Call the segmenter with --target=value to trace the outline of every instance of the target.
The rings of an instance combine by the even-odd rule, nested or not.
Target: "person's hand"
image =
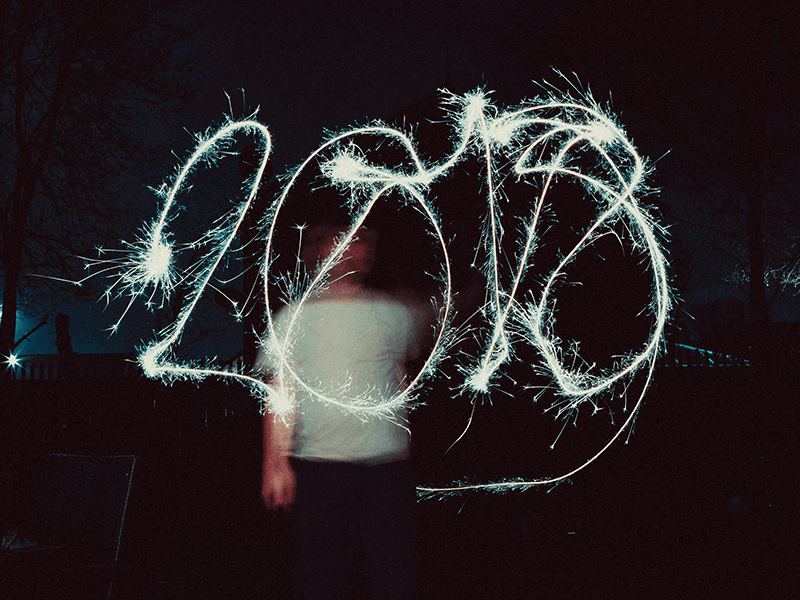
[[[279,458],[264,465],[262,475],[262,498],[266,507],[270,509],[288,508],[293,503],[294,499],[296,481],[294,472],[289,463],[288,458],[284,456]]]

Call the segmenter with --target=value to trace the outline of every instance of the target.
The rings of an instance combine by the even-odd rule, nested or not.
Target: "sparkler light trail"
[[[134,243],[125,243],[126,249],[118,252],[123,256],[114,260],[96,259],[88,261],[88,266],[101,266],[99,273],[120,273],[115,281],[105,292],[106,298],[127,296],[130,301],[112,330],[116,330],[136,299],[144,296],[149,309],[155,306],[154,298],[161,293],[161,306],[170,298],[180,275],[180,281],[189,283],[193,288],[186,298],[176,320],[160,332],[157,337],[140,351],[139,362],[147,377],[169,380],[184,379],[201,379],[207,376],[241,377],[212,364],[202,366],[177,362],[171,354],[196,306],[229,248],[260,186],[265,170],[271,145],[269,130],[251,117],[237,122],[228,121],[214,132],[199,135],[197,147],[186,163],[178,169],[174,177],[155,191],[163,203],[159,216],[143,229],[141,236]],[[214,163],[224,155],[232,142],[235,134],[241,132],[258,137],[261,160],[254,173],[245,184],[246,199],[223,216],[217,227],[187,247],[199,247],[205,242],[211,242],[211,250],[185,273],[179,275],[174,265],[176,254],[182,249],[176,249],[169,230],[177,195],[183,191],[192,172],[200,161]],[[252,378],[244,378],[247,383],[260,383]]]
[[[485,170],[486,210],[481,246],[488,301],[482,309],[487,324],[482,353],[459,367],[464,377],[456,390],[472,398],[492,393],[505,366],[515,358],[515,345],[528,344],[539,355],[533,371],[548,375],[555,398],[547,409],[563,420],[574,420],[581,406],[598,407],[598,400],[630,385],[633,377],[642,370],[644,383],[635,403],[621,407],[627,414],[616,433],[594,455],[561,475],[483,483],[454,483],[445,487],[418,487],[420,497],[443,496],[479,489],[496,492],[560,483],[593,462],[633,424],[652,376],[671,303],[666,261],[659,242],[663,232],[640,201],[649,169],[616,120],[587,93],[576,98],[554,92],[504,111],[493,106],[484,90],[477,90],[462,97],[449,94],[447,101],[454,131],[453,152],[437,161],[424,162],[410,133],[379,123],[332,135],[295,170],[272,205],[263,226],[266,250],[262,263],[266,306],[270,307],[276,284],[285,291],[282,300],[295,308],[287,330],[279,335],[269,309],[262,344],[276,366],[275,378],[304,388],[310,396],[365,417],[385,416],[416,401],[422,383],[433,376],[460,337],[451,325],[453,289],[445,226],[440,222],[431,189],[469,156],[481,161]],[[305,303],[325,288],[328,277],[376,204],[398,197],[421,213],[441,255],[439,321],[431,354],[413,381],[401,393],[369,402],[343,393],[333,397],[300,378],[290,365],[292,330]],[[142,350],[139,360],[147,376],[168,379],[214,376],[235,378],[249,386],[266,410],[282,416],[291,412],[294,402],[283,386],[269,386],[254,376],[227,372],[216,366],[178,363],[169,354],[232,240],[259,187],[270,150],[268,129],[251,118],[238,122],[227,121],[215,134],[201,137],[192,156],[160,194],[164,201],[160,217],[144,230],[141,238],[126,250],[127,263],[115,286],[131,300],[143,296],[150,305],[157,292],[169,296],[176,277],[173,246],[168,230],[173,202],[198,160],[218,158],[235,132],[253,132],[262,139],[261,160],[255,175],[247,182],[248,198],[223,218],[223,225],[205,235],[214,242],[214,251],[191,270],[194,286],[176,320]],[[626,229],[634,251],[644,256],[651,283],[650,305],[643,307],[653,322],[647,339],[605,371],[585,364],[556,336],[554,307],[558,285],[577,256],[617,225]],[[317,270],[304,279],[297,274],[274,273],[276,232],[291,192],[305,172],[319,165],[324,181],[343,196],[352,224]],[[525,285],[525,277],[542,242],[542,228],[549,192],[557,180],[578,183],[593,200],[596,215],[571,249],[563,254],[537,296]],[[500,203],[502,183],[495,164],[509,160],[518,179],[537,183],[515,256],[503,250]],[[360,150],[357,141],[366,138],[397,148],[406,156],[402,166],[375,164]],[[586,155],[595,158],[587,168]]]

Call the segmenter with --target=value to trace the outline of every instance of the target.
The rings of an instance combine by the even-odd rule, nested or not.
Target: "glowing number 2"
[[[228,224],[214,236],[216,243],[207,265],[198,272],[196,286],[190,293],[175,322],[160,333],[159,339],[147,345],[140,354],[139,361],[146,375],[155,378],[201,378],[209,375],[240,377],[239,374],[226,372],[214,367],[201,368],[194,365],[179,364],[167,359],[169,351],[178,340],[196,305],[206,288],[212,275],[230,246],[259,188],[269,156],[271,140],[267,128],[253,119],[239,122],[229,122],[212,135],[201,141],[188,161],[178,172],[171,185],[162,187],[164,206],[158,220],[147,229],[149,237],[141,242],[144,268],[138,277],[140,290],[149,284],[166,287],[168,292],[172,266],[169,261],[156,261],[153,257],[167,255],[171,258],[171,253],[165,252],[167,235],[165,231],[175,199],[197,163],[202,160],[216,157],[237,131],[256,133],[261,137],[263,153],[260,163],[250,183],[250,189],[246,200],[229,214]]]

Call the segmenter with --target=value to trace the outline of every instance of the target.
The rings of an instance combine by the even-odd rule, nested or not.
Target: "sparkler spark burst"
[[[574,96],[554,92],[504,111],[493,105],[485,91],[477,90],[464,96],[448,95],[446,102],[454,131],[452,154],[428,163],[421,158],[410,133],[379,123],[333,135],[293,172],[269,210],[263,229],[266,249],[261,265],[266,306],[270,306],[276,283],[285,292],[282,300],[294,307],[287,332],[277,332],[273,314],[268,309],[262,345],[276,367],[275,379],[292,385],[269,386],[254,375],[227,372],[217,366],[180,363],[172,357],[172,350],[232,241],[259,188],[270,151],[269,131],[253,118],[227,122],[215,132],[199,137],[196,150],[174,178],[158,192],[163,201],[160,215],[126,251],[121,274],[111,289],[130,298],[145,296],[150,305],[157,290],[168,296],[175,283],[174,259],[178,250],[170,241],[168,226],[174,201],[198,161],[219,159],[236,132],[254,133],[261,141],[259,166],[244,188],[248,197],[223,219],[223,224],[203,237],[214,242],[214,250],[181,278],[193,286],[176,320],[141,351],[139,360],[147,376],[168,380],[214,376],[235,378],[249,387],[265,409],[281,417],[293,410],[293,399],[286,387],[302,387],[312,397],[365,417],[386,416],[416,401],[422,383],[436,374],[439,363],[448,357],[461,336],[451,325],[453,292],[446,228],[440,221],[435,203],[429,196],[432,185],[451,174],[458,163],[470,156],[484,164],[486,210],[481,245],[487,300],[481,311],[487,324],[482,353],[459,367],[464,376],[456,390],[474,398],[496,390],[498,376],[515,356],[515,345],[527,344],[539,354],[534,369],[549,376],[555,399],[548,409],[564,420],[574,419],[582,404],[596,407],[599,399],[627,386],[639,371],[645,380],[635,402],[622,408],[626,415],[615,434],[589,459],[558,476],[479,483],[458,482],[442,487],[419,487],[420,497],[440,497],[479,489],[495,492],[558,484],[593,462],[633,424],[652,376],[671,303],[666,261],[660,243],[663,232],[640,201],[649,169],[614,117],[587,94]],[[290,364],[292,329],[305,303],[324,289],[331,269],[337,264],[375,205],[397,194],[422,215],[441,255],[439,318],[433,348],[422,369],[402,392],[370,402],[343,393],[333,397],[297,376]],[[600,370],[575,359],[555,333],[554,303],[558,284],[575,258],[615,225],[623,225],[652,278],[649,314],[653,326],[642,346],[620,358],[612,369]],[[351,216],[350,230],[340,238],[330,256],[309,276],[273,273],[275,232],[289,195],[304,172],[318,165],[324,178],[344,196]],[[596,216],[571,249],[563,254],[536,297],[524,282],[540,244],[548,194],[556,180],[578,182],[594,201]],[[503,186],[495,165],[509,160],[518,178],[537,183],[515,256],[504,251],[500,204]],[[354,142],[365,137],[400,148],[407,158],[401,168],[371,163]],[[596,159],[587,168],[587,152]]]

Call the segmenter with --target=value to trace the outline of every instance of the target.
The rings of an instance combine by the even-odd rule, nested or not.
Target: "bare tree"
[[[796,177],[800,163],[800,109],[796,101],[800,94],[797,16],[788,3],[756,4],[739,0],[727,3],[724,12],[709,4],[677,0],[667,7],[659,3],[643,4],[633,0],[576,7],[571,37],[556,45],[554,63],[590,78],[594,87],[612,89],[616,108],[643,138],[662,140],[659,152],[671,151],[658,165],[656,184],[665,187],[661,198],[672,207],[672,235],[679,240],[682,258],[692,257],[692,265],[682,265],[685,284],[695,287],[739,288],[747,302],[750,323],[754,333],[773,320],[776,307],[797,292],[792,275],[798,265],[798,238],[800,234],[800,202]]]
[[[705,92],[697,97],[698,105],[686,114],[677,115],[662,111],[660,118],[663,125],[670,119],[676,142],[691,151],[695,163],[691,172],[681,179],[675,190],[692,199],[690,208],[680,217],[681,225],[704,236],[713,254],[705,260],[715,260],[727,266],[726,280],[740,287],[748,302],[753,325],[758,328],[771,321],[773,308],[782,295],[794,292],[788,284],[798,258],[796,239],[800,234],[800,205],[795,177],[799,164],[797,119],[800,115],[793,99],[799,91],[795,79],[786,75],[800,67],[797,50],[778,57],[773,53],[779,48],[792,49],[794,45],[780,29],[771,31],[755,26],[752,19],[732,34],[740,40],[740,46],[729,38],[730,48],[710,71],[713,82]]]
[[[146,123],[168,118],[180,105],[182,96],[191,92],[191,64],[174,54],[186,29],[170,21],[170,13],[156,2],[117,2],[54,0],[4,0],[0,6],[0,152],[0,273],[3,289],[0,329],[0,355],[10,356],[15,346],[16,315],[21,300],[46,306],[62,288],[55,283],[60,279],[75,279],[81,263],[74,259],[106,239],[119,237],[120,217],[126,209],[118,199],[132,180],[149,177],[150,157],[164,153],[151,151],[158,141],[149,135]]]

